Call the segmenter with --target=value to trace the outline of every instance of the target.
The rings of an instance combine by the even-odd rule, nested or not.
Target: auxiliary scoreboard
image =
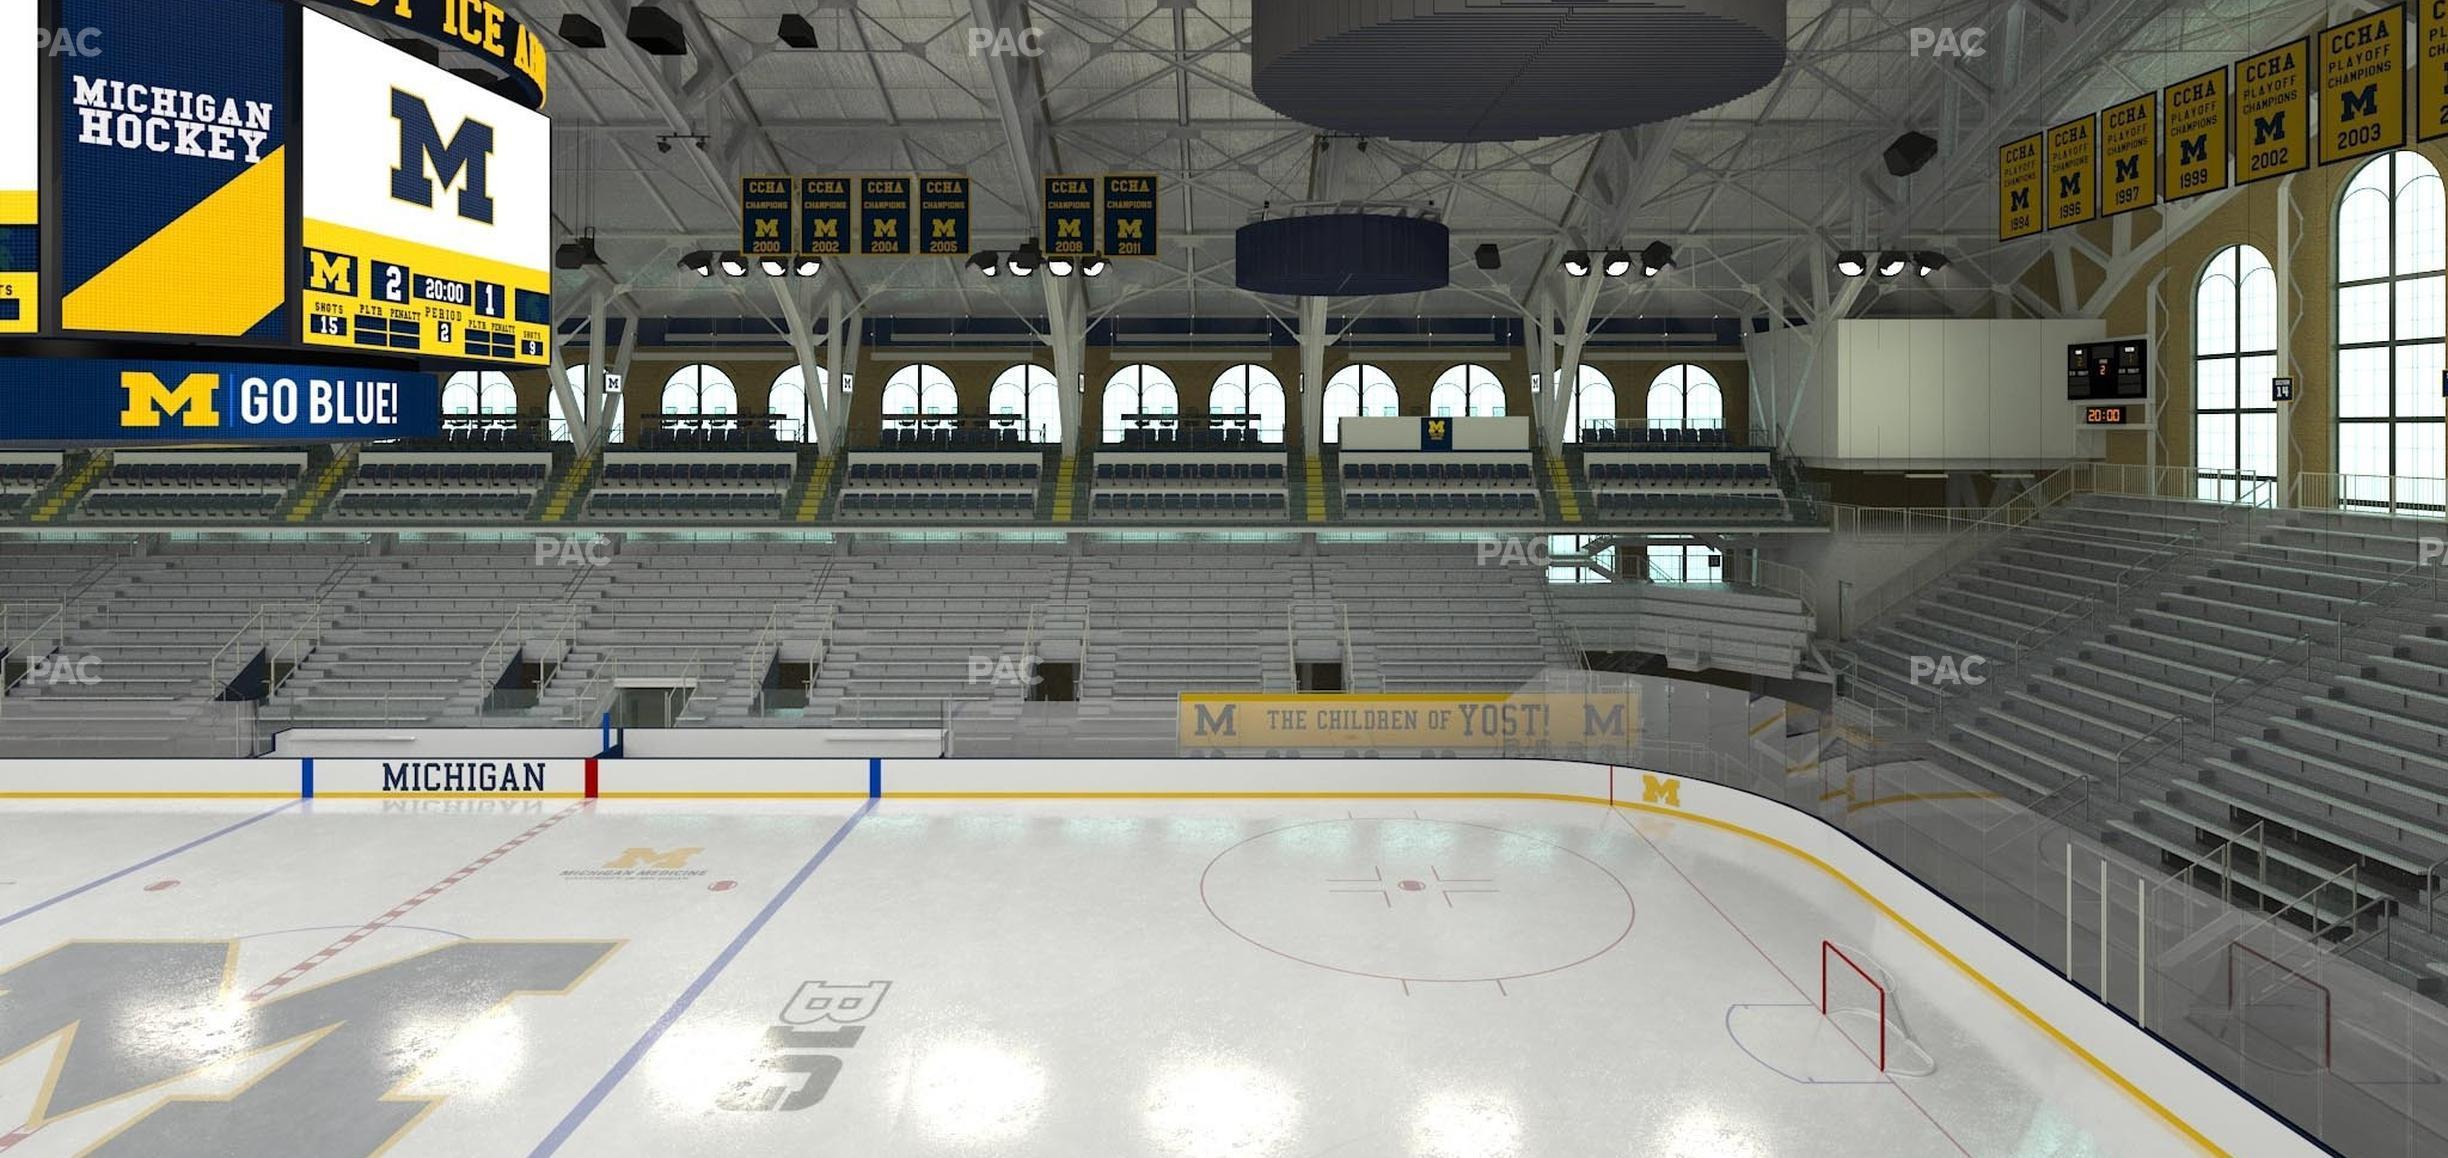
[[[302,342],[312,346],[523,365],[546,365],[550,331],[550,131],[546,116],[308,10],[302,38],[304,168],[301,193]]]
[[[36,0],[0,0],[0,334],[32,333],[39,322],[38,276],[39,234],[37,214],[40,164],[38,5]]]

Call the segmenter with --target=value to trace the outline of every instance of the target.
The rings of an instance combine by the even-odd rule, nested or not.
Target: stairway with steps
[[[90,490],[108,474],[113,460],[112,453],[106,449],[89,452],[80,465],[62,472],[62,477],[49,488],[37,494],[28,504],[30,523],[55,523]]]
[[[783,509],[793,523],[808,524],[819,521],[831,488],[838,459],[830,453],[808,452],[800,456],[796,488],[786,499]]]
[[[1580,496],[1584,493],[1575,476],[1574,466],[1567,456],[1540,449],[1536,452],[1544,463],[1551,511],[1564,524],[1575,524],[1582,521]]]
[[[546,523],[564,522],[593,481],[602,464],[602,452],[590,451],[573,459],[561,479],[542,494],[536,517],[538,521]]]
[[[335,453],[322,469],[304,478],[298,489],[284,500],[284,522],[303,523],[314,519],[353,471],[358,460],[360,447],[352,443]]]
[[[1088,453],[1084,451],[1077,455],[1063,454],[1053,478],[1051,503],[1046,508],[1049,520],[1056,523],[1072,522],[1082,471],[1081,459]]]
[[[1324,452],[1312,454],[1303,453],[1300,476],[1303,481],[1303,508],[1305,520],[1310,523],[1323,523],[1329,519],[1329,496],[1323,460]]]

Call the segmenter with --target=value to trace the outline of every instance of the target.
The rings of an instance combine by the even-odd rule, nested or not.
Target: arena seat
[[[1287,463],[1282,452],[1263,452],[1255,441],[1241,441],[1221,431],[1192,431],[1206,441],[1249,448],[1239,453],[1157,453],[1115,450],[1099,451],[1094,464],[1092,510],[1102,519],[1228,520],[1262,518],[1282,520],[1288,512]]]
[[[1032,451],[920,453],[914,448],[888,452],[853,452],[846,468],[839,513],[846,519],[1026,519],[1037,510],[1043,472],[1043,454]],[[951,434],[985,434],[1001,432],[980,430],[952,430]]]

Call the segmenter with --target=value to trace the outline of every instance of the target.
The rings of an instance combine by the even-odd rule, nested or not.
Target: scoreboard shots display
[[[550,131],[546,116],[308,10],[303,13],[301,135],[304,142],[301,208],[302,341],[307,345],[531,366],[546,364],[550,322]]]
[[[39,131],[38,6],[36,0],[0,0],[0,334],[32,333],[39,321],[37,272],[39,253],[38,204],[39,182]]]

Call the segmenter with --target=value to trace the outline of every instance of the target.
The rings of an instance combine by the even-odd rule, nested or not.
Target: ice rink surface
[[[1766,844],[1700,822],[1540,801],[1232,800],[887,801],[875,802],[381,801],[0,805],[0,1154],[29,1155],[665,1155],[1577,1158],[1581,1156],[2168,1155],[2195,1149],[2154,1113],[1827,875]],[[1819,1014],[1823,939],[1862,957],[1891,990],[1888,1072],[1874,1063],[1876,1014]],[[1840,969],[1831,983],[1840,1012],[1873,1008],[1870,983]]]

